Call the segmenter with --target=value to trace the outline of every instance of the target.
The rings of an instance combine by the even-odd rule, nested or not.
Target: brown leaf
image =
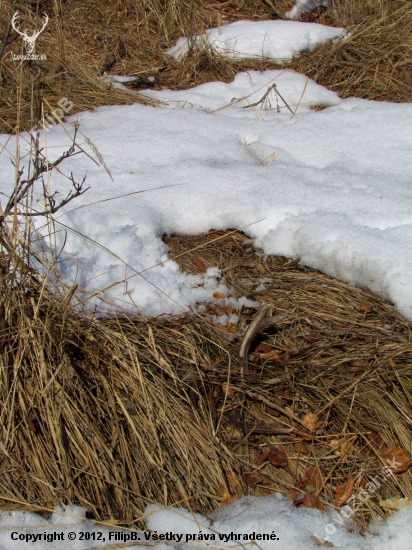
[[[256,351],[259,353],[265,353],[272,352],[273,348],[271,345],[265,342],[262,342],[257,346]]]
[[[372,309],[367,305],[368,304],[362,303],[359,308],[360,311],[367,313],[371,313],[372,311]]]
[[[226,325],[227,331],[232,333],[236,333],[236,325],[229,321],[228,321]]]
[[[284,399],[289,400],[293,400],[293,397],[291,395],[289,390],[286,390],[282,392],[281,391],[280,396]]]
[[[315,508],[324,511],[326,510],[326,506],[321,502],[319,498],[312,494],[303,491],[294,496],[293,503],[295,506],[302,505],[312,508]]]
[[[258,467],[259,467],[267,460],[268,456],[268,452],[266,451],[264,452],[258,456],[255,462],[255,466]]]
[[[226,311],[226,315],[230,316],[230,314],[231,316],[234,310],[234,308],[230,306],[228,306],[225,311]]]
[[[232,399],[234,396],[236,392],[235,391],[232,387],[231,388],[227,382],[222,384],[222,389],[227,398]]]
[[[205,265],[202,261],[197,258],[193,259],[193,261],[194,266],[198,269],[199,272],[206,273],[207,269]]]
[[[321,538],[314,535],[311,535],[310,538],[311,539],[319,546],[330,547],[334,547],[334,544],[331,542]]]
[[[270,362],[275,361],[279,361],[281,357],[279,354],[273,353],[269,353],[271,354],[265,354],[265,355],[261,357],[267,360],[266,361]]]
[[[268,454],[268,458],[271,463],[275,466],[284,467],[285,469],[288,465],[288,459],[286,451],[283,446],[275,447],[276,446],[271,446]]]
[[[325,475],[322,469],[319,468],[312,465],[306,471],[302,480],[302,489],[307,485],[305,484],[309,484],[317,491],[321,489],[324,485],[325,481]]]
[[[261,263],[257,263],[256,266],[257,270],[262,274],[265,274],[266,273],[266,269],[265,268]]]
[[[293,434],[298,436],[307,441],[311,441],[313,438],[313,436],[301,430],[297,429],[293,431]]]
[[[35,433],[37,432],[35,425],[30,417],[26,417],[26,421],[28,429],[32,432]]]
[[[307,455],[309,454],[309,450],[307,446],[304,442],[305,441],[301,441],[299,442],[295,442],[294,445],[295,448],[298,453],[301,454]]]
[[[335,493],[335,506],[339,507],[343,505],[349,498],[353,494],[354,479],[352,474],[349,474],[346,481],[343,485],[337,485]]]
[[[318,341],[321,339],[321,335],[318,333],[309,333],[303,336],[303,338],[309,343],[313,343]]]
[[[379,455],[385,462],[390,469],[395,473],[401,473],[406,471],[411,465],[411,459],[409,455],[402,449],[398,447],[391,446],[380,451]]]
[[[274,409],[267,407],[266,410],[266,412],[268,415],[277,417],[280,416],[280,412]]]
[[[328,444],[334,451],[336,455],[340,455],[353,454],[356,450],[354,443],[354,439],[349,440],[344,438],[340,439],[332,439]]]
[[[262,483],[263,479],[261,475],[259,473],[255,472],[245,472],[242,477],[246,485],[250,487],[254,487],[257,485]]]
[[[215,293],[214,291],[213,297],[216,299],[224,299],[225,297],[226,296],[222,293],[217,291]],[[197,268],[198,266],[196,264],[195,264],[196,266]],[[204,264],[203,265],[202,263],[203,267],[205,267]],[[194,262],[195,263],[195,259]]]
[[[314,432],[315,431],[318,420],[318,415],[315,414],[311,412],[308,412],[303,415],[301,419],[302,424],[310,431]]]

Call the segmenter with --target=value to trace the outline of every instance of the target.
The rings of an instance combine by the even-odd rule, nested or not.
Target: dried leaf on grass
[[[343,505],[349,498],[353,492],[354,482],[354,478],[352,474],[349,474],[345,483],[341,485],[336,486],[335,495],[335,506],[339,507]]]
[[[315,508],[324,511],[326,510],[326,506],[321,502],[319,498],[313,494],[302,491],[293,496],[293,503],[295,506],[302,505],[312,508]]]
[[[268,458],[272,465],[276,466],[281,467],[287,468],[289,464],[288,461],[288,457],[285,448],[282,446],[276,447],[272,446],[268,453]]]
[[[200,259],[196,258],[194,258],[193,261],[194,266],[196,267],[198,271],[202,273],[206,273],[207,269],[205,265]]]
[[[325,474],[323,470],[313,465],[307,469],[301,482],[301,486],[302,490],[307,484],[310,484],[317,492],[324,486],[325,482]]]
[[[379,454],[380,457],[388,466],[394,473],[401,473],[406,471],[411,465],[411,459],[409,455],[402,449],[398,447],[392,446],[382,450]]]
[[[318,417],[315,413],[309,412],[303,415],[301,419],[302,424],[310,431],[314,432],[316,429],[318,421]]]

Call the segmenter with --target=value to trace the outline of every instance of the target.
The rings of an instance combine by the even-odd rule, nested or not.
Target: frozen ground
[[[137,105],[99,108],[95,113],[83,113],[71,119],[80,121],[80,130],[98,147],[114,179],[84,155],[75,157],[61,167],[81,179],[87,170],[89,191],[58,216],[59,232],[57,237],[60,271],[69,283],[78,282],[82,291],[81,298],[108,312],[124,308],[150,315],[183,311],[201,301],[212,300],[214,291],[229,292],[216,269],[192,278],[181,273],[175,263],[167,260],[167,250],[160,237],[165,233],[196,234],[211,229],[242,228],[267,254],[300,255],[301,262],[338,278],[369,289],[394,302],[397,308],[412,321],[412,209],[411,184],[412,106],[350,99],[345,100],[291,71],[239,74],[232,84],[212,83],[184,92],[149,92],[165,101],[165,109]],[[197,518],[209,532],[275,534],[279,541],[255,540],[262,549],[318,549],[313,535],[331,541],[336,548],[370,550],[412,549],[411,531],[412,511],[410,506],[394,514],[386,523],[373,526],[379,537],[350,534],[333,517],[316,510],[291,508],[290,502],[276,497],[261,499],[243,499],[213,513],[213,520]],[[0,550],[90,548],[123,542],[121,538],[109,540],[108,530],[56,514],[49,523],[38,515],[2,512],[0,520]],[[164,511],[153,506],[148,509],[147,527],[160,533],[166,531],[184,535],[199,532],[199,525],[183,512]],[[9,194],[14,172],[8,157],[14,155],[15,142],[3,134],[0,143],[6,146],[0,157],[1,191]],[[49,159],[56,158],[70,143],[61,127],[54,127],[46,134]],[[12,540],[13,534],[54,532],[63,534],[66,539],[55,542]],[[50,181],[51,191],[67,191],[67,183],[56,173]],[[310,34],[315,27],[308,26],[306,43],[295,49],[310,48]],[[178,547],[174,540],[150,548]],[[258,42],[251,26],[248,37],[252,45]],[[203,545],[200,541],[186,543],[184,549]],[[89,538],[79,542],[79,531],[90,533]],[[68,541],[69,532],[75,532],[77,541]],[[71,514],[78,515],[82,511],[70,508]],[[101,532],[104,542],[91,532]],[[21,135],[21,146],[28,135]]]
[[[294,507],[288,498],[278,494],[268,497],[245,497],[218,509],[209,517],[191,513],[183,509],[167,508],[157,505],[149,505],[145,512],[146,532],[119,531],[104,525],[95,524],[84,519],[84,510],[77,507],[68,507],[64,511],[60,509],[47,520],[36,514],[25,512],[1,512],[0,517],[0,550],[23,550],[27,548],[38,550],[82,550],[94,548],[117,549],[123,544],[132,549],[181,550],[231,548],[239,550],[319,550],[325,543],[339,550],[410,550],[412,546],[412,533],[410,527],[412,520],[412,506],[408,506],[393,514],[386,522],[378,521],[371,523],[370,532],[363,535],[359,534],[353,524],[348,525],[343,515],[336,512],[324,512],[314,509]],[[139,543],[134,546],[131,541]]]

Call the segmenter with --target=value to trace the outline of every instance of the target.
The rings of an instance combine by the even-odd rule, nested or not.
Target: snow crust
[[[151,96],[169,100],[165,109],[139,105],[103,107],[94,112],[77,114],[81,130],[97,146],[112,174],[113,182],[103,169],[83,155],[67,161],[66,166],[80,180],[86,172],[90,190],[57,218],[62,225],[57,236],[57,244],[64,248],[59,260],[62,275],[71,283],[77,282],[87,298],[96,293],[91,301],[106,312],[122,308],[150,315],[181,312],[201,301],[212,300],[216,290],[229,298],[229,292],[216,268],[203,275],[187,276],[181,273],[176,263],[167,259],[167,248],[161,240],[163,234],[196,234],[213,229],[243,229],[267,253],[301,258],[301,262],[347,282],[367,288],[393,302],[407,318],[412,319],[412,205],[410,152],[412,143],[412,105],[341,98],[291,71],[252,72],[238,75],[232,84],[210,83],[186,92],[150,91]],[[47,135],[48,154],[52,160],[70,144],[61,127],[53,127]],[[13,168],[6,154],[14,149],[10,141],[0,158],[3,192],[13,179]],[[67,182],[55,173],[51,181],[51,190],[68,191]],[[250,108],[243,107],[260,99],[274,82],[278,86],[267,95],[266,103]],[[249,94],[249,98],[227,106],[230,97],[240,98]],[[308,110],[311,105],[331,105],[322,111]],[[129,196],[106,202],[100,200],[125,195]],[[98,291],[114,284],[104,295]],[[87,236],[89,241],[77,235],[74,231]],[[0,141],[5,143],[9,136],[1,136]]]
[[[256,22],[246,21],[240,21],[207,30],[205,34],[197,36],[193,39],[193,47],[210,49],[216,53],[232,58],[245,59],[262,59],[275,63],[286,63],[292,61],[294,57],[303,52],[308,52],[312,51],[328,41],[338,40],[346,35],[345,29],[332,27],[314,23],[310,24],[292,21],[273,20]],[[180,59],[189,52],[189,39],[181,37],[167,53],[176,59]]]
[[[315,509],[294,507],[289,499],[279,494],[266,497],[244,497],[217,509],[208,517],[179,508],[148,505],[145,511],[145,531],[135,531],[118,529],[86,520],[84,509],[74,506],[56,509],[49,520],[31,512],[0,512],[0,550],[23,550],[29,547],[38,550],[83,550],[91,548],[115,548],[124,545],[133,550],[141,549],[166,550],[189,550],[195,548],[242,548],[268,550],[284,549],[293,550],[318,550],[322,541],[331,544],[338,550],[395,550],[412,548],[412,505],[403,508],[384,521],[374,521],[369,528],[370,532],[363,535],[358,532],[355,525],[337,518],[337,513],[331,510],[324,512]]]
[[[302,14],[310,12],[319,7],[329,7],[330,3],[330,0],[296,0],[295,5],[290,11],[285,13],[285,16],[290,19],[299,19]]]

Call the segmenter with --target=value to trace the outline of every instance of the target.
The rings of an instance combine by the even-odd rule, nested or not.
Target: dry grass
[[[341,3],[335,2],[335,8],[323,16],[329,23],[339,22],[351,32],[351,36],[344,41],[329,47],[322,47],[310,55],[304,55],[291,65],[294,69],[305,74],[319,83],[339,93],[341,97],[359,97],[381,101],[412,102],[412,3],[398,0],[363,2],[363,10],[359,13],[358,8],[359,2],[349,0]]]
[[[269,306],[278,318],[275,330],[258,334],[247,369],[238,356],[243,334],[256,312],[253,308],[232,312],[220,297],[201,314],[149,320],[138,317],[115,316],[102,319],[74,309],[75,293],[57,281],[54,286],[33,269],[28,228],[19,229],[16,218],[1,226],[0,283],[0,507],[10,502],[43,507],[75,503],[83,505],[92,517],[126,525],[138,524],[146,503],[176,504],[204,512],[243,494],[270,494],[277,490],[294,497],[304,490],[333,507],[336,487],[354,476],[354,495],[383,467],[379,452],[394,445],[411,454],[412,326],[382,299],[298,265],[299,261],[264,256],[239,233],[213,233],[192,238],[172,237],[165,239],[183,270],[190,272],[218,264],[234,296],[247,296]],[[168,1],[87,2],[51,0],[42,2],[5,2],[0,5],[0,28],[5,29],[17,8],[30,26],[44,10],[52,17],[46,31],[38,38],[38,52],[47,54],[48,61],[15,65],[8,52],[20,53],[21,38],[11,33],[0,62],[0,114],[0,131],[13,132],[29,128],[41,117],[42,107],[66,97],[75,104],[75,112],[101,105],[136,102],[136,97],[98,82],[102,72],[136,74],[142,88],[148,75],[155,75],[157,86],[186,87],[213,79],[230,80],[240,69],[264,67],[258,64],[236,63],[199,51],[178,64],[163,53],[178,36],[239,19],[265,19],[280,16],[293,2],[267,1],[192,2]],[[342,94],[410,102],[410,68],[405,65],[410,53],[411,4],[393,0],[349,0],[307,16],[308,20],[346,26],[353,32],[347,42],[303,56],[292,65]],[[412,498],[411,469],[389,477],[354,518],[363,525],[386,512],[379,506],[379,499],[403,495]],[[210,316],[237,313],[239,321],[216,326],[210,323]]]
[[[171,237],[166,240],[182,269],[192,272],[217,264],[224,273],[233,296],[245,295],[271,307],[278,320],[274,330],[261,333],[252,345],[248,373],[238,356],[241,339],[255,312],[254,308],[232,312],[220,297],[199,316],[181,315],[149,321],[139,317],[115,316],[99,320],[92,315],[80,314],[72,307],[70,289],[60,289],[61,298],[14,254],[12,235],[2,233],[4,253],[1,258],[1,437],[3,457],[1,464],[0,505],[17,501],[50,509],[57,504],[77,503],[85,506],[91,517],[124,525],[139,524],[146,503],[175,504],[203,512],[245,494],[269,495],[278,490],[295,498],[303,491],[317,497],[316,506],[334,505],[336,486],[354,477],[353,495],[382,470],[381,450],[394,445],[411,454],[412,326],[387,303],[366,291],[342,283],[285,258],[267,257],[253,248],[243,234],[216,232],[193,238]],[[379,500],[400,495],[412,497],[411,470],[390,477],[353,518],[366,528],[369,519],[387,514],[378,504]],[[213,326],[209,316],[238,313],[239,322]]]
[[[139,520],[146,505],[151,502],[173,503],[197,510],[212,509],[220,499],[218,489],[226,486],[226,475],[236,476],[233,457],[215,437],[215,421],[205,394],[199,393],[196,409],[192,403],[192,389],[183,381],[182,372],[198,377],[211,363],[209,348],[219,353],[223,339],[201,319],[178,318],[168,321],[115,317],[99,321],[93,317],[76,313],[70,303],[71,293],[59,299],[54,288],[52,294],[44,281],[39,281],[32,270],[15,268],[22,261],[13,254],[13,238],[2,230],[3,250],[10,251],[1,255],[1,299],[0,414],[2,459],[0,465],[0,502],[3,506],[8,498],[49,508],[60,503],[80,503],[96,518],[129,524]]]
[[[86,5],[78,0],[41,0],[37,2],[7,1],[0,4],[0,51],[4,47],[0,63],[0,85],[3,91],[0,98],[0,132],[12,133],[22,129],[28,130],[41,118],[46,99],[53,108],[62,97],[68,97],[76,106],[71,114],[103,105],[122,104],[146,100],[103,83],[99,77],[105,74],[130,74],[136,76],[135,86],[140,89],[148,86],[147,76],[156,77],[155,88],[187,88],[212,80],[231,81],[237,72],[252,69],[259,70],[274,66],[258,62],[236,62],[205,53],[187,56],[180,64],[164,53],[180,35],[189,36],[213,27],[241,19],[262,20],[281,17],[292,4],[292,0],[231,0],[224,2],[193,0],[192,10],[190,1],[172,0],[165,2],[158,0],[103,2],[92,0]],[[411,41],[412,5],[401,0],[347,0],[334,2],[329,10],[322,9],[305,16],[304,20],[345,27],[353,34],[348,40],[333,47],[326,46],[295,61],[291,67],[306,74],[320,83],[339,92],[344,97],[353,96],[402,102],[411,101]],[[47,61],[25,62],[12,61],[12,55],[22,53],[23,40],[12,29],[7,32],[12,15],[18,10],[27,29],[39,28],[41,15],[46,11],[50,17],[49,24],[36,42],[37,53],[47,54]],[[16,122],[17,109],[21,115]]]
[[[223,404],[228,374],[224,359],[216,366],[211,380],[218,388],[215,398],[225,415],[225,437],[243,465],[243,481],[256,494],[270,494],[277,489],[289,495],[304,489],[318,496],[325,504],[333,505],[336,486],[344,484],[351,474],[355,479],[353,494],[357,495],[371,477],[379,476],[382,463],[379,454],[385,447],[398,446],[411,455],[412,447],[411,431],[412,359],[411,325],[391,305],[367,291],[350,286],[285,258],[264,256],[262,251],[254,249],[244,235],[235,232],[210,245],[205,244],[223,232],[214,232],[198,237],[174,237],[165,239],[181,268],[195,274],[201,264],[208,267],[217,265],[223,272],[234,297],[243,295],[271,307],[273,315],[280,316],[275,329],[261,333],[254,343],[249,375],[244,379],[240,368],[232,367],[229,386],[233,391]],[[404,473],[392,476],[355,518],[366,527],[368,519],[385,514],[378,504],[379,500],[399,495],[412,497],[412,477],[410,468]],[[233,357],[237,354],[242,335],[253,313],[242,310],[237,326],[229,322],[219,330],[230,337]],[[288,457],[288,465],[282,469],[271,464],[268,453],[274,445]],[[230,314],[222,299],[206,307],[205,316]],[[317,469],[322,483],[306,487],[309,467]],[[245,410],[243,421],[232,412]],[[290,433],[272,435],[287,428]],[[183,252],[197,249],[180,257]]]

